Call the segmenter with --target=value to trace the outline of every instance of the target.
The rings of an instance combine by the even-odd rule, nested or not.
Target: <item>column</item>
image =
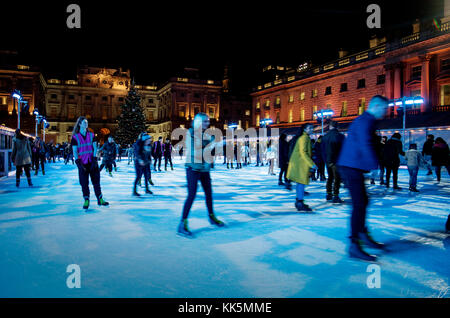
[[[394,72],[394,98],[401,98],[402,96],[402,73],[403,67],[402,63],[398,63],[393,67],[395,67]],[[398,106],[394,106],[395,112],[397,112]]]
[[[421,56],[419,57],[422,63],[421,74],[421,96],[423,97],[424,101],[424,102],[421,106],[421,112],[425,112],[428,111],[430,105],[429,96],[429,62],[432,56],[428,55],[424,55],[426,56]]]

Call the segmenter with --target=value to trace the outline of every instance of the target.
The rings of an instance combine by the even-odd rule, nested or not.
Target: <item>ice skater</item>
[[[209,222],[214,225],[221,227],[225,225],[223,222],[217,219],[213,211],[213,205],[212,190],[210,172],[211,162],[204,157],[204,153],[211,149],[207,147],[214,147],[214,143],[209,144],[212,138],[204,132],[209,127],[210,121],[208,115],[204,113],[199,113],[194,117],[193,126],[189,130],[187,146],[186,170],[188,195],[183,208],[182,217],[178,227],[177,234],[192,238],[193,234],[188,228],[188,216],[197,192],[198,181],[200,181],[204,191],[205,195],[208,212]],[[195,132],[201,135],[195,137]]]
[[[169,162],[170,164],[171,170],[173,170],[172,155],[173,148],[170,138],[166,138],[165,142],[163,145],[163,150],[165,165],[165,171],[167,171],[167,166]]]
[[[337,163],[340,172],[350,193],[352,201],[351,226],[351,231],[349,251],[350,256],[368,261],[376,261],[376,256],[369,254],[362,249],[362,242],[371,247],[382,249],[384,245],[375,241],[370,235],[366,225],[366,217],[368,202],[368,198],[364,181],[364,174],[378,167],[378,162],[374,143],[375,127],[376,120],[384,117],[388,104],[388,99],[380,95],[376,95],[370,100],[368,109],[353,121],[349,128],[347,137],[344,141]]]
[[[82,190],[84,200],[83,208],[88,209],[90,201],[89,180],[89,176],[93,185],[98,205],[105,206],[110,204],[104,200],[101,190],[100,181],[100,172],[96,158],[97,144],[94,133],[88,131],[88,121],[85,117],[81,116],[77,120],[72,133],[72,139],[71,143],[76,164],[77,164],[79,176],[79,180]]]
[[[112,136],[109,136],[106,143],[104,143],[102,147],[99,149],[102,151],[103,155],[103,160],[101,165],[100,166],[100,172],[102,171],[105,166],[106,170],[112,178],[112,168],[114,164],[115,166],[116,150],[117,148]]]
[[[142,133],[137,140],[134,148],[135,150],[135,162],[136,178],[134,182],[133,195],[140,196],[140,195],[137,191],[137,186],[141,179],[144,174],[146,193],[149,194],[154,194],[149,188],[149,181],[153,185],[151,181],[151,161],[152,153],[151,144],[152,140],[151,136],[146,133]]]
[[[30,172],[32,161],[31,162],[32,153],[31,149],[30,144],[27,139],[22,133],[18,127],[15,132],[15,136],[13,139],[13,145],[12,150],[11,159],[16,167],[16,187],[19,187],[20,183],[20,178],[23,170],[24,170],[27,178],[28,184],[30,187],[33,186]]]
[[[299,130],[295,145],[290,156],[287,173],[287,178],[292,181],[297,183],[296,190],[296,199],[295,206],[299,212],[300,211],[310,212],[312,209],[308,205],[304,203],[305,185],[309,184],[311,169],[316,169],[317,167],[312,158],[312,152],[310,135],[313,131],[313,126],[310,122],[302,126]]]

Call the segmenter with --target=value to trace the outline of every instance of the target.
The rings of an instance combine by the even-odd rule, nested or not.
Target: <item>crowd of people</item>
[[[203,188],[210,223],[220,227],[226,225],[214,215],[210,170],[214,168],[216,156],[223,155],[223,165],[228,169],[241,169],[252,164],[252,153],[256,155],[255,166],[268,166],[268,174],[273,176],[276,160],[279,168],[278,185],[292,191],[293,182],[296,190],[295,207],[299,212],[311,212],[312,208],[305,203],[306,187],[312,182],[326,182],[326,201],[335,204],[345,203],[339,195],[342,184],[348,189],[351,197],[352,211],[349,256],[374,262],[377,257],[364,252],[363,245],[383,249],[384,245],[374,240],[365,224],[368,202],[365,179],[369,178],[372,185],[378,180],[380,185],[389,188],[391,177],[394,191],[401,190],[398,183],[398,172],[402,159],[406,164],[409,174],[409,191],[418,193],[417,178],[420,167],[424,167],[431,176],[433,166],[438,183],[441,179],[441,171],[444,166],[450,175],[449,147],[441,137],[428,136],[421,152],[417,151],[417,144],[411,143],[408,150],[404,151],[401,135],[395,132],[391,137],[376,135],[375,121],[384,117],[387,105],[387,99],[377,95],[372,98],[366,111],[352,122],[345,136],[339,129],[338,123],[331,120],[327,133],[316,140],[312,139],[313,125],[308,123],[299,128],[294,135],[282,133],[277,143],[272,139],[252,142],[247,138],[216,142],[213,136],[208,135],[209,117],[203,113],[197,114],[189,131],[190,149],[174,149],[171,140],[160,137],[155,142],[147,132],[140,133],[135,143],[124,148],[117,144],[111,135],[100,148],[96,136],[88,130],[88,120],[84,117],[79,117],[73,131],[71,144],[45,144],[39,137],[28,140],[18,129],[14,139],[12,157],[16,167],[16,184],[18,188],[23,170],[31,187],[31,169],[37,176],[39,167],[45,175],[45,164],[63,158],[66,165],[70,159],[76,164],[84,201],[83,208],[88,209],[90,203],[89,178],[93,186],[99,206],[110,205],[103,198],[100,182],[100,173],[104,167],[111,177],[113,169],[117,171],[116,161],[125,153],[129,164],[134,163],[136,177],[133,183],[132,195],[140,197],[137,188],[144,176],[145,193],[153,194],[149,187],[153,184],[151,170],[161,171],[161,161],[164,156],[164,167],[173,170],[172,155],[176,150],[182,158],[186,151],[187,197],[184,204],[177,233],[187,237],[194,237],[188,226],[188,216],[196,194],[199,180]],[[203,157],[206,150],[210,151],[214,159],[208,161]],[[223,154],[216,153],[217,146],[223,146]],[[445,227],[450,230],[449,219]],[[194,130],[200,131],[199,135],[194,134]]]

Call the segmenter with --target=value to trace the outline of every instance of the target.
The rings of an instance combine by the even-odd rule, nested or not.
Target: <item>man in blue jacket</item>
[[[364,173],[378,168],[378,161],[376,153],[374,141],[375,137],[375,123],[377,119],[382,119],[385,115],[388,103],[388,99],[379,95],[377,95],[372,98],[366,111],[352,122],[348,131],[348,135],[343,144],[337,164],[348,188],[352,199],[351,232],[351,242],[349,250],[350,256],[369,261],[376,261],[376,256],[369,254],[362,249],[362,242],[371,247],[382,249],[384,245],[373,240],[369,234],[365,225],[366,219],[366,210],[368,203],[368,198],[364,182]]]

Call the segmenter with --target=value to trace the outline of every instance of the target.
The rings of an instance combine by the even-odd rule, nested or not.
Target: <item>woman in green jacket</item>
[[[303,132],[297,140],[290,156],[287,174],[287,178],[292,181],[297,183],[296,191],[297,193],[295,205],[298,211],[312,211],[310,207],[303,202],[305,186],[309,184],[310,176],[310,169],[317,169],[317,167],[312,159],[312,152],[310,135],[313,130],[313,125],[309,123],[303,126]]]

